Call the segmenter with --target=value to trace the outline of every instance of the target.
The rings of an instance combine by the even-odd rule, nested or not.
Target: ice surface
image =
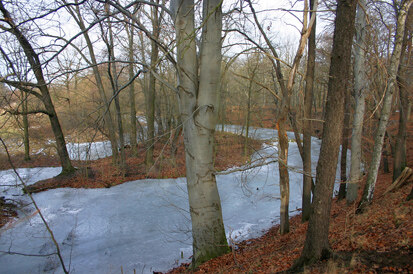
[[[33,195],[38,205],[52,229],[59,244],[66,264],[72,273],[120,273],[121,267],[125,273],[132,273],[134,269],[139,273],[150,273],[154,271],[165,271],[189,259],[192,253],[191,225],[189,217],[185,178],[176,179],[142,180],[129,182],[107,189],[55,189],[39,193]],[[224,221],[228,238],[231,243],[261,235],[279,220],[279,204],[278,167],[276,162],[246,171],[217,176],[218,187],[222,203]],[[56,251],[39,217],[30,206],[27,206],[16,223],[9,228],[3,228],[0,232],[0,273],[62,273],[57,256],[47,255]],[[294,171],[301,169],[301,160],[296,144],[291,142],[289,151],[290,181],[290,206],[291,214],[295,214],[301,205],[301,187],[302,175]],[[18,169],[21,175],[28,183],[54,176],[60,172],[60,168]],[[270,129],[252,129],[250,134],[256,138],[276,140],[276,132]],[[28,198],[12,187],[3,187],[2,196],[17,198],[28,203]],[[0,172],[0,182],[5,185],[19,184],[11,170]],[[263,156],[276,157],[276,146],[266,145],[254,155],[255,160]],[[312,147],[314,171],[319,152],[320,141],[314,138]],[[33,257],[5,254],[7,251],[27,254],[46,255],[43,257]],[[226,131],[240,132],[240,127],[232,126],[225,126]]]
[[[104,142],[81,143],[69,143],[66,145],[69,155],[70,159],[75,160],[94,160],[107,157],[112,155],[111,145],[111,141],[102,141]]]

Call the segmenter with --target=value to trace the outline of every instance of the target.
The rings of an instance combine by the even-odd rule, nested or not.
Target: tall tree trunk
[[[175,8],[177,12],[175,20],[175,26],[177,34],[177,55],[178,83],[181,118],[183,122],[184,137],[186,156],[186,164],[187,184],[192,225],[193,247],[193,267],[229,251],[223,223],[221,204],[216,182],[213,165],[213,141],[218,109],[218,90],[220,78],[221,56],[221,41],[222,17],[220,0],[203,0],[203,12],[202,43],[200,55],[199,77],[195,42],[194,5],[194,0],[177,0]]]
[[[407,130],[407,126],[409,110],[409,85],[407,77],[407,68],[410,63],[410,55],[406,56],[406,52],[408,41],[411,41],[412,37],[412,33],[411,24],[406,24],[406,28],[404,34],[399,66],[398,70],[397,79],[399,94],[400,107],[399,108],[399,124],[398,133],[396,137],[395,151],[394,155],[393,168],[393,180],[396,180],[407,165],[406,160],[406,146]],[[410,9],[407,20],[407,22],[411,21],[413,16],[413,9]]]
[[[366,17],[366,0],[359,0],[358,5],[356,23],[356,42],[354,50],[354,88],[355,106],[351,142],[351,152],[350,179],[347,188],[346,199],[348,203],[354,202],[357,198],[360,181],[362,174],[361,169],[362,147],[362,136],[365,107],[365,100],[367,84],[365,63],[366,57],[366,36],[367,32]]]
[[[280,221],[280,233],[283,234],[289,232],[289,214],[288,210],[289,204],[289,177],[287,165],[288,163],[288,148],[289,146],[287,134],[287,120],[289,116],[292,123],[300,153],[303,158],[303,153],[297,130],[295,123],[294,112],[289,115],[290,109],[290,99],[292,95],[295,77],[299,66],[300,61],[303,55],[308,37],[310,36],[311,30],[315,20],[315,16],[308,20],[308,1],[304,2],[303,28],[297,51],[294,58],[293,64],[289,73],[288,78],[287,85],[285,85],[282,71],[278,55],[275,49],[268,38],[259,22],[254,9],[250,1],[248,1],[249,5],[254,17],[255,22],[270,49],[273,56],[270,60],[276,73],[277,78],[282,94],[282,98],[281,103],[278,107],[277,120],[279,147],[278,151],[280,184],[281,204],[280,212],[281,216]],[[314,10],[316,10],[316,6],[317,0],[314,3]],[[278,99],[276,103],[280,103]]]
[[[394,46],[390,62],[390,66],[388,70],[388,80],[383,101],[383,105],[380,118],[375,137],[371,163],[369,167],[367,179],[363,192],[362,199],[359,204],[356,212],[360,214],[371,201],[373,197],[376,182],[380,163],[384,138],[391,110],[392,100],[396,83],[397,71],[399,66],[403,40],[405,29],[405,23],[408,12],[413,0],[404,1],[398,13],[397,20],[397,26]]]
[[[133,156],[138,156],[137,130],[136,106],[135,95],[135,85],[133,80],[129,86],[130,120],[130,139],[131,151]],[[132,79],[134,76],[134,67],[133,63],[135,59],[134,56],[134,35],[132,26],[126,26],[128,37],[128,58],[130,63],[128,69],[129,79]]]
[[[109,37],[108,46],[109,56],[108,73],[111,83],[112,91],[114,98],[116,114],[116,118],[119,138],[120,160],[119,165],[122,173],[125,173],[126,168],[126,164],[125,145],[123,127],[122,116],[121,112],[120,103],[118,91],[119,87],[118,82],[117,66],[116,61],[114,49],[114,42],[111,22],[111,18],[109,16],[108,21],[108,25]],[[106,8],[108,15],[110,14],[109,9],[108,3]]]
[[[247,156],[248,148],[249,127],[250,125],[251,106],[251,97],[252,89],[255,73],[256,66],[250,76],[250,78],[248,87],[247,102],[247,112],[245,125],[246,129],[245,139],[244,148],[244,156]]]
[[[156,80],[154,74],[150,71],[149,80],[149,86],[148,90],[146,94],[147,126],[147,138],[149,146],[147,147],[146,154],[146,165],[149,169],[154,163],[153,154],[154,149],[155,127],[154,129],[155,117],[155,104],[156,84]],[[157,39],[159,36],[158,7],[152,5],[151,9],[152,17],[153,37]],[[150,60],[151,64],[151,70],[156,71],[156,65],[158,61],[159,49],[158,45],[155,41],[151,40],[151,56]]]
[[[33,48],[26,36],[20,31],[19,26],[15,24],[10,14],[1,1],[0,2],[0,10],[5,18],[8,18],[7,23],[10,27],[7,31],[14,35],[22,48],[37,81],[41,96],[39,97],[43,103],[48,115],[55,138],[57,151],[62,168],[61,174],[66,174],[74,172],[75,170],[71,163],[67,150],[64,135],[56,112],[50,95],[48,86],[45,81],[40,60],[38,55]]]
[[[288,149],[289,145],[288,142],[288,138],[286,128],[287,124],[284,115],[283,118],[278,120],[277,124],[278,136],[278,159],[279,169],[281,205],[280,206],[280,234],[283,235],[289,232],[289,194],[290,190],[289,185],[288,160]]]
[[[346,188],[347,184],[345,183],[347,180],[347,153],[349,141],[350,130],[350,116],[351,108],[350,95],[351,97],[350,91],[347,84],[346,89],[345,100],[343,128],[342,139],[340,163],[340,178],[341,184],[340,184],[338,196],[337,195],[338,200],[344,199],[346,196]]]
[[[21,94],[22,98],[23,120],[23,128],[24,134],[23,138],[25,155],[24,158],[25,161],[29,161],[31,160],[30,155],[30,145],[29,134],[29,130],[28,113],[27,115],[28,107],[28,95],[26,94],[22,91]]]
[[[314,195],[305,243],[301,256],[295,265],[297,267],[308,264],[329,256],[330,252],[328,237],[331,204],[339,151],[341,140],[343,119],[344,117],[344,102],[346,83],[350,75],[351,55],[351,48],[354,31],[354,22],[356,10],[357,0],[339,0],[337,6],[333,44],[329,77],[325,122],[319,160],[317,166],[317,175]]]
[[[303,133],[303,170],[304,168],[303,182],[302,215],[302,222],[308,221],[311,210],[311,191],[312,179],[311,172],[312,174],[311,159],[311,140],[312,122],[311,124],[312,112],[313,94],[315,70],[316,44],[316,17],[314,17],[315,19],[308,41],[308,51],[307,70],[305,78],[306,85],[305,87],[304,110]],[[310,0],[310,4],[311,10],[313,10],[314,4],[314,0]],[[311,12],[311,16],[316,16],[316,15],[316,13]]]
[[[90,60],[84,60],[91,64],[94,76],[99,93],[102,101],[105,107],[102,114],[104,123],[107,128],[111,144],[112,156],[112,163],[115,164],[118,162],[118,146],[117,142],[115,126],[110,112],[110,105],[107,97],[105,91],[102,78],[98,67],[92,41],[88,33],[85,25],[83,19],[80,9],[78,5],[73,8],[67,5],[67,9],[79,27],[82,32],[86,42],[90,57]],[[77,0],[74,2],[78,3]]]

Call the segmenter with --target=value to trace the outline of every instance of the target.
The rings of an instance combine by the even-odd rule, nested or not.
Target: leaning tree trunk
[[[397,71],[399,66],[402,47],[403,38],[405,30],[405,23],[408,12],[413,0],[406,0],[403,4],[398,13],[397,20],[397,27],[394,46],[390,62],[390,66],[388,70],[388,81],[385,92],[379,123],[376,132],[374,145],[372,155],[371,163],[369,167],[367,179],[363,192],[362,199],[359,204],[356,212],[360,214],[371,201],[373,197],[376,182],[379,168],[386,129],[391,111],[392,99],[396,83]]]
[[[330,248],[328,237],[331,205],[341,139],[344,114],[344,103],[346,83],[350,75],[351,53],[351,48],[354,31],[354,23],[357,0],[339,0],[337,6],[333,44],[329,77],[325,122],[319,160],[317,166],[317,175],[313,201],[304,248],[300,258],[295,265],[296,267],[312,263],[330,254]]]
[[[50,95],[48,86],[44,78],[42,67],[38,54],[34,50],[29,41],[14,22],[10,14],[1,1],[0,2],[0,10],[3,14],[4,18],[8,18],[7,23],[10,27],[7,31],[14,35],[22,48],[36,79],[41,95],[41,99],[48,115],[55,138],[57,151],[62,168],[61,174],[66,174],[74,172],[75,170],[71,163],[67,149],[63,132],[56,112]]]
[[[198,78],[198,69],[195,40],[194,7],[194,0],[177,0],[175,8],[177,12],[175,20],[175,26],[177,34],[177,55],[178,83],[180,108],[183,125],[186,156],[186,173],[190,212],[192,224],[193,248],[193,267],[229,251],[224,228],[220,198],[216,183],[213,164],[213,141],[218,109],[218,90],[220,78],[221,54],[221,41],[222,17],[220,0],[204,0],[203,5],[203,13],[202,42],[199,69],[200,76]]]
[[[315,16],[313,26],[308,41],[308,51],[307,70],[305,78],[306,84],[305,88],[304,107],[303,134],[303,166],[304,170],[303,181],[302,213],[302,222],[308,221],[311,210],[311,191],[312,179],[311,172],[312,174],[311,157],[311,135],[312,125],[311,120],[312,112],[313,94],[315,70],[316,42],[316,13],[311,12],[311,16]],[[314,0],[310,0],[310,6],[313,11]]]
[[[365,63],[366,59],[366,36],[367,32],[366,19],[366,0],[359,0],[356,21],[356,42],[354,50],[354,65],[353,69],[354,73],[354,87],[355,107],[353,121],[353,125],[351,141],[351,150],[350,179],[347,185],[346,199],[348,203],[354,202],[357,198],[360,180],[362,175],[361,170],[362,146],[362,136],[365,107],[365,100],[367,84]]]
[[[407,78],[407,68],[410,63],[410,56],[406,57],[406,52],[408,41],[411,41],[412,37],[412,33],[411,24],[406,24],[406,28],[404,34],[399,67],[398,70],[397,80],[399,93],[399,100],[400,104],[399,111],[399,124],[398,133],[396,137],[396,142],[394,151],[393,172],[393,180],[396,180],[407,165],[406,160],[406,148],[407,128],[407,124],[409,117],[409,82]],[[413,16],[413,9],[411,9],[406,20],[408,22],[412,20]]]

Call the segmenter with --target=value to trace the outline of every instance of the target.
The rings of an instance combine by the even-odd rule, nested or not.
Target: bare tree
[[[356,0],[339,0],[336,12],[334,37],[331,58],[325,120],[320,154],[317,166],[317,172],[315,188],[312,206],[305,243],[301,256],[293,268],[297,268],[314,262],[322,258],[328,257],[330,253],[330,247],[328,238],[331,204],[340,144],[341,143],[342,127],[344,116],[344,102],[346,83],[349,79],[351,62],[351,50],[354,31],[354,25],[357,2]]]
[[[407,0],[403,1],[397,16],[397,27],[394,46],[388,70],[388,80],[383,101],[380,118],[374,140],[374,145],[372,155],[371,163],[369,167],[367,179],[363,192],[362,198],[359,204],[356,212],[360,214],[371,201],[373,197],[376,182],[379,168],[386,129],[390,115],[393,95],[396,84],[397,72],[399,67],[406,21],[407,16],[413,0]]]
[[[346,199],[348,203],[354,202],[358,194],[359,182],[362,175],[361,171],[362,143],[362,136],[365,107],[365,99],[367,90],[366,69],[366,37],[367,32],[366,15],[366,0],[359,0],[358,4],[356,22],[356,31],[355,35],[356,39],[354,47],[354,65],[353,69],[354,73],[354,89],[355,105],[351,143],[351,155],[350,176],[350,180],[347,187]]]
[[[307,70],[305,78],[306,85],[305,86],[304,111],[303,132],[303,166],[304,170],[303,181],[302,212],[302,221],[308,221],[310,215],[311,205],[312,168],[311,167],[311,138],[312,122],[311,124],[312,110],[315,69],[316,45],[316,14],[312,12],[310,16],[314,16],[314,21],[308,41],[307,66]],[[314,10],[314,0],[310,0],[310,4],[311,10]]]
[[[251,1],[248,1],[251,10],[254,17],[254,20],[260,32],[263,36],[271,52],[272,56],[271,61],[273,65],[282,94],[282,98],[277,113],[278,147],[280,186],[281,203],[280,210],[280,233],[284,234],[289,232],[289,188],[288,159],[288,152],[289,144],[287,134],[288,121],[292,121],[292,126],[294,130],[297,143],[301,155],[303,158],[302,146],[295,122],[295,116],[292,112],[290,106],[290,100],[294,84],[294,82],[305,47],[313,25],[315,20],[315,13],[311,16],[309,21],[308,15],[309,13],[308,1],[304,1],[304,6],[303,25],[299,45],[295,54],[288,76],[287,84],[286,86],[281,66],[280,57],[259,22]],[[313,7],[315,12],[317,5],[317,0]],[[260,49],[266,51],[260,46],[255,43]]]
[[[411,77],[409,80],[408,67],[412,65],[411,58],[412,58],[408,51],[408,41],[412,41],[413,27],[413,10],[412,7],[409,11],[406,21],[406,27],[403,39],[402,49],[400,59],[400,64],[398,70],[397,80],[399,93],[399,124],[398,133],[396,137],[394,152],[393,169],[393,180],[397,179],[407,165],[406,158],[406,149],[407,127],[411,105],[409,97],[409,86],[411,89]]]
[[[34,49],[31,43],[26,36],[21,30],[21,25],[15,23],[15,20],[6,8],[2,0],[0,3],[0,10],[3,16],[0,20],[6,24],[0,26],[5,31],[11,34],[15,37],[23,51],[37,82],[33,83],[9,80],[5,77],[0,80],[5,83],[13,86],[27,93],[32,94],[42,101],[45,108],[42,112],[48,115],[53,133],[55,137],[57,151],[62,167],[62,174],[68,174],[74,172],[75,170],[71,163],[66,147],[66,144],[63,132],[50,95],[49,88],[44,77],[42,66],[39,56]],[[9,66],[13,68],[13,63],[3,54],[7,61]],[[33,88],[37,88],[40,92],[33,90]]]

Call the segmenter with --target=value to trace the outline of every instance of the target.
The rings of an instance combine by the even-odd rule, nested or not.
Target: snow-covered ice
[[[165,271],[183,262],[188,261],[192,253],[191,225],[189,217],[185,177],[176,179],[142,180],[129,182],[107,189],[75,189],[67,188],[50,190],[33,195],[38,205],[55,234],[66,264],[72,273],[118,273],[123,269],[124,273],[131,273],[135,269],[137,273],[150,273],[154,271]],[[224,221],[228,238],[232,243],[261,235],[279,220],[279,208],[278,163],[272,163],[243,172],[236,172],[225,175],[217,175],[217,181],[222,204]],[[56,251],[38,215],[34,213],[33,206],[26,206],[21,214],[19,221],[10,227],[0,230],[0,273],[62,273],[57,256],[51,254]],[[302,183],[302,174],[295,172],[301,169],[301,160],[296,144],[292,142],[289,149],[290,183],[290,205],[291,215],[295,214],[301,206]],[[61,168],[35,168],[31,169],[17,169],[23,179],[29,184],[58,174]],[[12,187],[2,186],[2,197],[19,199],[25,203],[29,203],[28,197]],[[251,129],[251,135],[255,138],[276,140],[276,131],[269,129]],[[0,182],[4,185],[13,185],[18,184],[15,174],[10,170],[0,172]],[[277,149],[273,146],[266,145],[254,155],[254,159],[264,156],[270,156],[274,159]],[[320,141],[314,138],[312,149],[314,171],[317,162],[320,145]],[[225,131],[239,131],[240,127],[232,126],[225,126]],[[45,256],[26,256],[5,254],[11,252]],[[96,151],[100,152],[96,144]]]

